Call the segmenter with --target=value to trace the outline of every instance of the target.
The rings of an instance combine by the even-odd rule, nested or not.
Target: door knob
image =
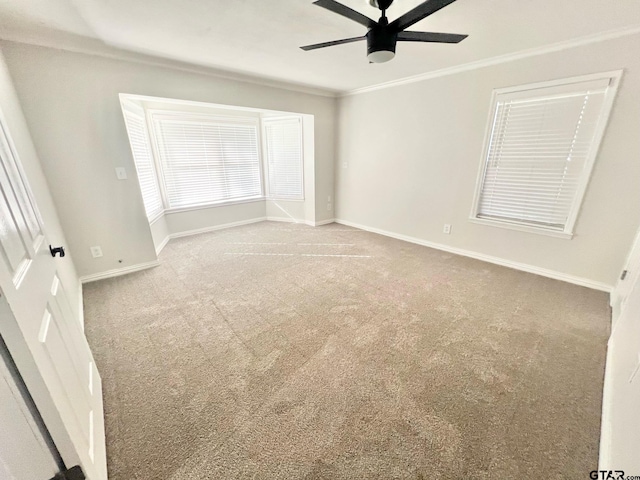
[[[55,247],[55,248],[50,245],[49,248],[52,256],[56,258],[56,254],[59,254],[60,257],[64,257],[65,256],[65,252],[64,247],[60,246],[61,247]]]

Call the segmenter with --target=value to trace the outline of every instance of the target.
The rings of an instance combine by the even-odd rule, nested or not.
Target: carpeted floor
[[[335,224],[319,227],[265,222],[171,241],[160,256],[161,266],[143,272],[85,285],[86,330],[102,376],[105,400],[110,480],[253,479],[587,479],[597,463],[602,382],[610,315],[607,294],[399,241]]]

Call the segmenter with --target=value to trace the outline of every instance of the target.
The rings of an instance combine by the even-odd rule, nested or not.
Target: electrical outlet
[[[451,225],[449,224],[444,224],[443,231],[443,233],[448,234],[452,233],[451,232]]]
[[[331,211],[331,204],[327,204],[327,210],[330,211]]]
[[[327,202],[330,203],[331,201],[331,195],[329,195],[328,198]]]
[[[94,247],[90,247],[90,250],[93,258],[98,258],[103,256],[103,253],[100,246],[92,246]]]
[[[348,162],[343,162],[342,164],[342,168],[346,169],[347,167],[348,169]]]
[[[119,180],[125,180],[127,179],[127,175],[126,170],[124,167],[118,167],[114,170],[116,171],[116,175]]]

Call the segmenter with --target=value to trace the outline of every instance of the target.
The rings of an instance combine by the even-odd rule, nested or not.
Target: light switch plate
[[[118,167],[114,170],[116,171],[116,175],[119,180],[125,180],[127,179],[127,175],[126,170],[124,167]]]
[[[103,256],[103,254],[100,246],[92,246],[94,247],[90,247],[91,255],[92,253],[93,258],[98,258]]]

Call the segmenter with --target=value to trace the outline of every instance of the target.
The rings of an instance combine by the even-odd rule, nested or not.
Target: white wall
[[[556,272],[605,287],[614,285],[640,220],[640,141],[640,34],[464,72],[342,98],[339,107],[339,135],[336,171],[336,218],[450,247]],[[481,158],[492,89],[612,70],[621,69],[625,71],[602,146],[575,230],[574,238],[569,240],[475,224],[468,222]],[[442,234],[444,223],[452,224],[451,235]]]
[[[138,187],[135,183],[135,170],[120,109],[118,93],[126,93],[302,113],[315,116],[315,191],[317,199],[325,199],[316,213],[317,219],[333,218],[333,211],[326,211],[326,197],[333,194],[335,98],[327,97],[237,81],[180,70],[10,42],[1,42],[35,144],[59,211],[63,226],[75,256],[79,275],[84,276],[157,260],[152,231],[147,221]],[[124,166],[129,173],[129,181],[118,181],[113,170],[118,166]],[[102,246],[104,256],[99,259],[91,258],[89,247],[94,245]],[[166,224],[170,232],[175,226],[171,217],[166,217]],[[159,226],[153,230],[158,235]]]
[[[315,162],[314,119],[313,115],[301,114],[303,132],[304,182],[305,199],[300,201],[272,200],[260,200],[237,204],[220,205],[203,208],[166,212],[151,224],[151,233],[156,253],[160,252],[170,238],[222,228],[232,225],[245,223],[252,220],[272,220],[315,224]],[[297,112],[281,112],[270,110],[241,108],[226,108],[206,103],[184,102],[167,99],[126,95],[126,102],[132,102],[148,111],[153,110],[186,112],[223,116],[252,117],[257,121],[262,117],[275,116],[279,117]],[[267,163],[263,158],[263,167],[266,176]],[[263,133],[260,128],[258,133],[262,138]],[[261,138],[263,151],[265,146]]]
[[[165,219],[168,231],[170,235],[179,235],[183,233],[206,229],[217,226],[249,221],[255,219],[265,219],[266,215],[265,200],[251,202],[241,203],[225,206],[190,210],[182,212],[169,213],[165,213]]]
[[[56,266],[60,279],[69,298],[75,318],[82,318],[82,298],[80,284],[74,262],[76,255],[75,249],[68,242],[62,228],[54,200],[51,193],[29,131],[3,55],[4,51],[0,49],[0,109],[7,123],[8,128],[27,178],[36,203],[43,219],[47,239],[53,246],[66,246],[66,257],[57,259]]]
[[[181,236],[206,232],[230,226],[266,220],[266,204],[265,200],[260,200],[229,205],[201,208],[177,212],[167,212],[154,221],[150,226],[155,249],[158,255],[170,239]]]
[[[155,248],[156,254],[159,254],[169,240],[170,234],[165,217],[166,216],[162,215],[150,224],[150,228],[152,236],[153,242]]]

